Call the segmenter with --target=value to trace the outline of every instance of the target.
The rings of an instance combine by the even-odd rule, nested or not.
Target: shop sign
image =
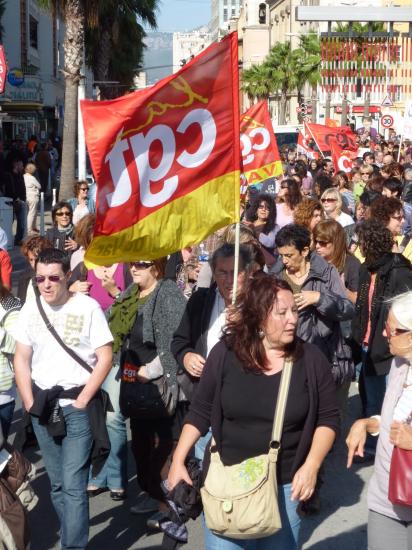
[[[0,94],[3,94],[4,92],[6,82],[7,72],[7,66],[5,54],[3,45],[0,45]]]
[[[16,102],[35,103],[43,104],[43,94],[42,83],[38,77],[30,76],[25,76],[24,83],[17,88],[10,87],[8,90],[11,100]]]
[[[10,85],[15,87],[19,87],[23,85],[25,81],[25,79],[24,74],[22,70],[18,68],[14,68],[9,71],[9,72],[7,76],[7,80]]]

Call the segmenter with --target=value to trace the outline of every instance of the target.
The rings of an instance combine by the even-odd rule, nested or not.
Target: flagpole
[[[309,126],[309,124],[306,124],[305,126],[308,130],[315,143],[318,148],[318,149],[321,154],[323,159],[325,159],[325,157],[318,144]]]
[[[401,136],[401,137],[399,145],[398,155],[397,158],[397,163],[401,162],[400,161],[401,149],[403,142],[404,134],[403,130]]]
[[[236,301],[238,283],[239,263],[239,258],[240,236],[240,222],[237,222],[235,228],[235,239],[234,272],[233,286],[232,295],[232,305],[234,305]]]

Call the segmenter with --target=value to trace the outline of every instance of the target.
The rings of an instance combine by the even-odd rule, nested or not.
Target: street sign
[[[389,128],[394,124],[394,120],[392,116],[388,114],[386,114],[382,116],[380,121],[383,127],[385,128]]]
[[[381,104],[381,106],[389,107],[394,105],[393,101],[392,100],[388,94],[384,99]]]

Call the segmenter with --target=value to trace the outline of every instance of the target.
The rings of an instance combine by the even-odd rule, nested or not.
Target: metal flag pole
[[[238,283],[239,263],[239,258],[240,236],[240,222],[237,222],[235,228],[235,240],[234,273],[233,285],[232,296],[232,305],[234,305],[236,301]]]
[[[44,201],[44,192],[41,192],[40,195],[40,235],[44,237],[45,231],[45,220]]]
[[[325,159],[325,156],[319,146],[310,128],[308,123],[305,123],[305,127],[309,132],[317,147],[322,156],[323,159]]]

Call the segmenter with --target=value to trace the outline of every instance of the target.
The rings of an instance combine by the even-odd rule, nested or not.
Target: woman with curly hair
[[[235,539],[216,535],[205,525],[205,549],[210,550],[242,549],[259,550],[269,549],[286,550],[297,550],[301,519],[297,513],[298,501],[307,501],[314,491],[320,466],[333,443],[339,423],[339,417],[334,386],[328,361],[314,345],[301,342],[296,336],[298,312],[290,286],[284,281],[260,272],[248,281],[236,305],[235,314],[230,316],[221,341],[215,345],[206,361],[198,388],[190,407],[168,476],[169,487],[174,488],[181,479],[191,483],[185,464],[185,460],[194,444],[211,428],[216,448],[224,465],[244,464],[253,468],[254,457],[267,452],[269,443],[282,370],[286,359],[290,359],[293,364],[282,437],[282,447],[277,464],[278,498],[282,528],[270,536],[257,535],[255,539]]]
[[[294,211],[294,224],[302,225],[308,229],[312,232],[317,223],[324,219],[324,214],[323,210],[322,205],[319,200],[305,199],[297,205]]]
[[[394,241],[390,230],[378,219],[369,219],[360,224],[358,230],[359,246],[365,260],[360,269],[359,286],[355,316],[352,322],[352,333],[354,339],[362,350],[361,384],[363,384],[364,412],[366,416],[372,416],[380,413],[386,386],[386,377],[389,372],[393,357],[389,349],[387,340],[383,333],[388,314],[388,300],[401,293],[412,289],[412,272],[411,263],[400,254],[392,252]],[[374,453],[373,445],[370,443],[368,451]]]
[[[267,264],[272,265],[275,259],[274,255],[275,247],[275,238],[279,228],[276,222],[277,210],[273,197],[269,194],[262,193],[259,194],[248,212],[248,220],[256,236],[267,254],[265,254]]]
[[[277,206],[277,222],[279,229],[288,224],[293,222],[294,211],[297,206],[302,200],[302,196],[299,185],[295,179],[291,178],[287,178],[281,182],[279,191],[276,198]]]
[[[374,201],[370,209],[370,217],[377,220],[389,230],[394,240],[393,250],[391,251],[402,253],[407,259],[411,260],[412,256],[412,242],[408,236],[404,235],[403,227],[405,219],[404,208],[401,200],[395,197],[391,197],[381,196]]]

